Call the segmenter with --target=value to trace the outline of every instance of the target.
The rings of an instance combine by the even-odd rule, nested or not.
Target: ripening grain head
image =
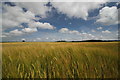
[[[98,43],[86,43],[88,42],[82,43],[68,43],[62,42],[64,43],[50,42],[28,42],[24,43],[3,43],[3,63],[2,68],[3,66],[3,71],[2,73],[4,78],[8,77],[15,78],[48,78],[46,77],[53,78],[104,78],[102,77],[109,78],[116,78],[118,74],[118,68],[117,64],[118,60],[118,44],[117,42],[113,42],[103,43],[104,42]]]

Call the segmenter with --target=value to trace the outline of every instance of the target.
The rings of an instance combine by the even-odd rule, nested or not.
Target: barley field
[[[5,78],[117,78],[118,76],[118,42],[73,42],[75,43],[69,42],[13,42],[10,43],[1,43],[2,45],[2,77]]]

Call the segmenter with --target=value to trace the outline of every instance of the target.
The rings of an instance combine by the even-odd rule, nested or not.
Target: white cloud
[[[32,39],[32,41],[41,41],[43,39],[41,38],[37,37],[39,38]]]
[[[40,15],[42,17],[46,17],[47,16],[47,12],[51,10],[51,8],[46,6],[46,4],[49,2],[19,2],[14,4],[16,4],[16,5],[20,7],[25,8],[33,13],[37,15]]]
[[[118,2],[120,0],[3,0],[3,2],[9,2],[7,1],[14,2],[50,2],[48,1],[53,2],[102,2],[106,1],[113,2],[111,1],[116,2]]]
[[[48,37],[44,38],[48,40],[50,38]]]
[[[80,34],[79,31],[75,30],[71,30],[73,31],[69,31],[69,33],[74,34],[78,34],[79,35]]]
[[[81,34],[85,35],[88,34],[84,32]]]
[[[81,33],[80,37],[81,36],[83,40],[85,40],[90,39],[88,40],[93,39],[95,39],[95,36],[89,33],[86,33],[85,32]]]
[[[26,39],[24,38],[20,39],[23,41],[26,41]]]
[[[61,33],[74,34],[76,34],[83,39],[94,39],[95,37],[95,36],[89,33],[84,33],[86,32],[80,33],[79,31],[75,30],[70,30],[67,28],[62,28],[58,31]]]
[[[69,24],[71,25],[73,23],[70,22]]]
[[[29,27],[36,25],[38,25],[39,28],[46,29],[52,29],[56,28],[51,25],[49,24],[51,23],[45,23],[37,22],[33,21],[33,19],[38,20],[38,18],[38,16],[36,19],[35,15],[39,15],[42,17],[40,18],[39,19],[44,18],[47,16],[47,13],[50,9],[46,6],[44,5],[48,2],[33,3],[29,2],[29,3],[22,2],[24,3],[20,2],[22,3],[18,2],[20,3],[14,3],[18,6],[11,6],[3,4],[3,23],[2,27],[3,25],[3,30],[13,27],[22,27],[21,24],[23,23],[27,23],[31,26]],[[27,10],[25,13],[22,8],[23,8],[23,7],[27,9]],[[32,22],[34,23],[31,23]]]
[[[2,16],[0,19],[0,23],[2,19],[3,24],[2,25],[2,32],[5,34],[3,35],[7,37],[12,36],[16,36],[23,35],[23,34],[36,32],[38,31],[37,28],[44,29],[54,29],[56,28],[49,23],[35,22],[36,21],[33,21],[37,19],[38,21],[38,17],[36,19],[35,15],[37,15],[37,14],[41,16],[41,18],[39,18],[39,19],[44,18],[45,18],[47,14],[47,10],[48,11],[50,10],[46,7],[44,1],[42,4],[42,2],[40,3],[32,3],[34,4],[30,3],[14,3],[18,6],[11,6],[3,4],[2,7],[3,7]],[[16,29],[7,33],[3,31],[10,28],[13,28],[11,27],[16,27]],[[25,23],[29,24],[28,25],[28,28],[24,28],[24,26],[20,24]],[[23,7],[27,9],[26,13],[23,9],[22,9]],[[22,29],[19,30],[17,29],[18,27]],[[33,6],[34,5],[36,6]]]
[[[120,34],[117,33],[116,35],[118,36]]]
[[[69,31],[69,29],[67,28],[61,28],[59,31],[59,32],[64,33],[68,33]]]
[[[117,2],[116,5],[118,6],[120,3],[120,2]]]
[[[30,22],[28,25],[29,27],[34,28],[47,29],[54,29],[56,28],[49,23],[45,23],[37,22]]]
[[[16,35],[16,36],[24,34],[22,33],[24,32],[17,30],[19,29],[15,29],[15,30],[9,32],[9,35]]]
[[[23,32],[28,33],[37,32],[37,28],[26,28],[22,29]]]
[[[41,38],[36,38],[37,40],[41,40]]]
[[[99,30],[104,29],[102,27],[98,27],[97,30]]]
[[[107,7],[107,6],[103,8],[99,11],[99,16],[98,14],[99,18],[99,20],[98,18],[96,22],[98,23],[101,23],[105,25],[111,25],[118,24],[118,10],[116,6],[111,7]]]
[[[120,24],[120,7],[118,10],[118,24]],[[119,5],[120,5],[120,4],[119,3]]]
[[[37,28],[25,28],[21,30],[16,29],[9,32],[3,32],[2,36],[3,35],[5,37],[18,36],[25,35],[23,34],[30,33],[37,32]]]
[[[32,20],[30,19],[35,19],[35,14],[33,14],[33,13],[29,11],[25,12],[22,10],[23,9],[17,6],[12,7],[12,6],[3,5],[4,10],[3,13],[3,29],[9,28],[13,27],[18,26],[22,23],[28,23],[28,22]]]
[[[96,31],[92,29],[91,31],[93,32],[97,32]]]
[[[58,31],[61,33],[67,33],[74,34],[78,34],[79,35],[80,34],[79,31],[75,30],[70,30],[67,28],[62,28]]]
[[[0,35],[0,39],[2,37],[3,38],[8,36],[5,35]]]
[[[60,13],[65,14],[69,17],[72,18],[73,17],[77,18],[81,18],[85,20],[87,20],[87,18],[89,14],[88,15],[89,11],[97,9],[101,7],[101,4],[105,3],[107,1],[102,1],[104,2],[91,2],[93,3],[85,2],[80,2],[82,3],[76,2],[52,2],[52,6],[56,8],[58,12],[62,12]]]
[[[106,31],[102,31],[102,33],[112,33],[108,30],[104,30]]]
[[[24,28],[24,27],[25,26],[21,25],[17,27]]]

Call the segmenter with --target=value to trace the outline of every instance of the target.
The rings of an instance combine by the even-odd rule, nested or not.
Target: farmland
[[[2,43],[2,77],[5,78],[117,78],[118,76],[118,42],[74,42],[75,43],[69,42],[13,42],[9,43]]]

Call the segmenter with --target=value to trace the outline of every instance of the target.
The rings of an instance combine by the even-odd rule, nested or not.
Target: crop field
[[[2,77],[5,78],[117,78],[118,76],[118,42],[72,42],[26,42],[12,42],[10,43],[2,43]]]

